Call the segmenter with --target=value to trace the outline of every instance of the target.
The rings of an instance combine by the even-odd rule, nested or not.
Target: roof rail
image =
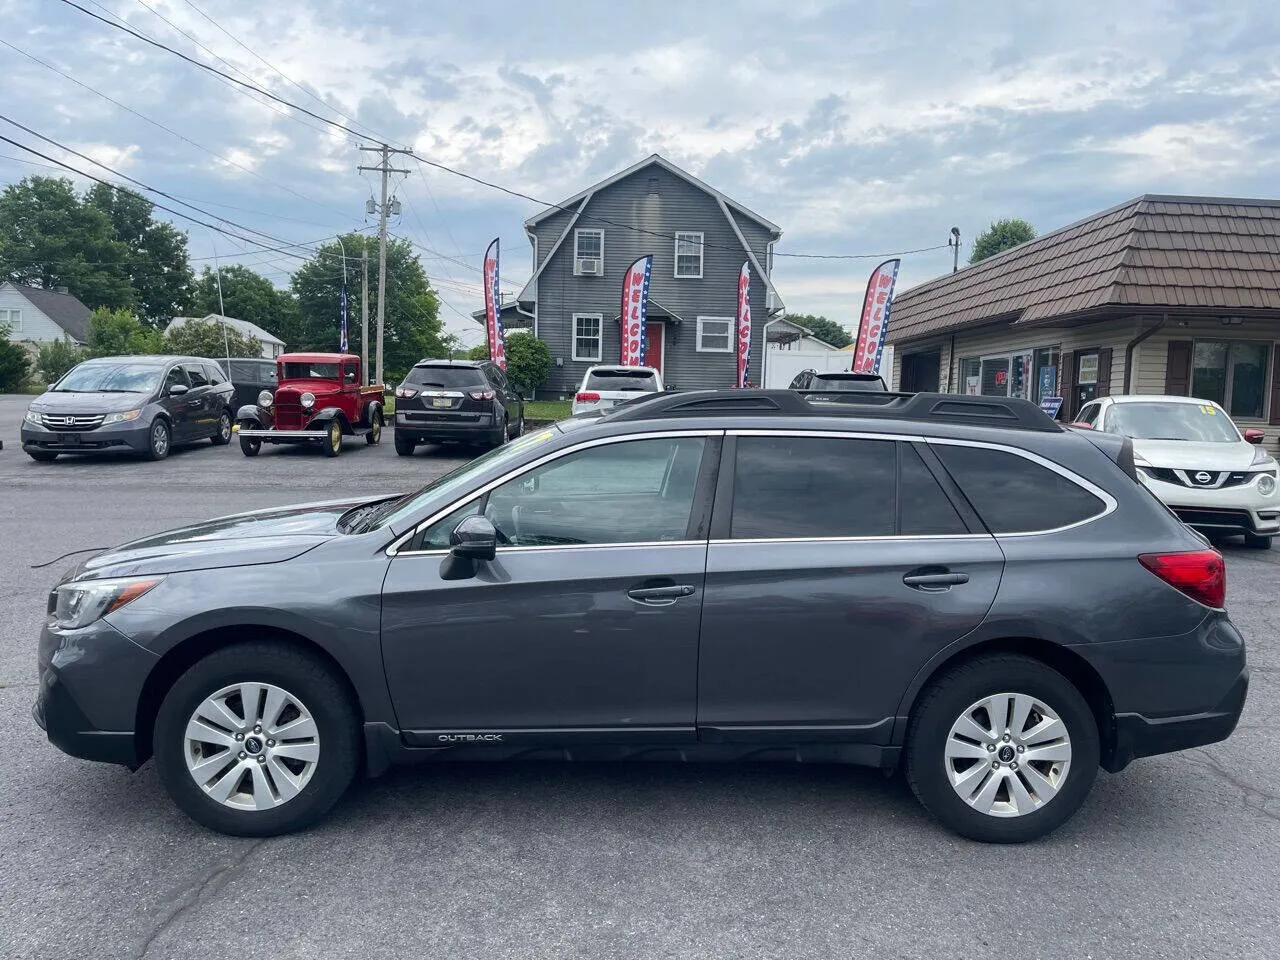
[[[829,391],[823,394],[830,399],[812,402],[794,390],[726,389],[679,392],[656,395],[642,403],[624,405],[604,414],[602,418],[611,421],[639,421],[679,417],[750,416],[799,416],[869,418],[976,425],[1060,433],[1064,429],[1035,404],[1019,398],[983,397],[936,393],[908,393],[853,391],[839,394],[837,400]]]

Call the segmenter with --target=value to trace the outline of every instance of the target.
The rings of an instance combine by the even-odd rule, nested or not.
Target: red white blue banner
[[[749,290],[750,284],[749,260],[742,265],[738,285],[737,330],[737,387],[744,388],[749,382],[749,360],[751,341],[751,315]]]
[[[858,373],[878,373],[890,316],[893,292],[900,263],[898,258],[884,262],[873,271],[867,285],[851,371]]]
[[[645,334],[648,294],[650,286],[653,256],[645,255],[633,262],[624,275],[622,286],[620,324],[620,363],[629,366],[643,365],[646,351]]]
[[[505,371],[507,367],[505,352],[504,333],[500,317],[499,258],[500,250],[500,240],[495,237],[486,252],[483,265],[485,289],[486,324],[490,359]]]

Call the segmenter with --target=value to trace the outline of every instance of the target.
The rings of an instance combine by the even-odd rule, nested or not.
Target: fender
[[[255,404],[249,404],[239,408],[235,415],[235,421],[240,425],[249,424],[257,427],[268,428],[273,425],[273,418],[267,410]]]
[[[350,427],[344,412],[338,407],[331,406],[316,411],[307,422],[305,429],[325,429],[331,421],[336,419],[341,425],[344,434],[350,434]]]
[[[366,404],[362,413],[362,425],[368,427],[372,425],[372,416],[375,411],[382,415],[385,422],[385,414],[383,414],[383,404],[377,400],[371,400]]]

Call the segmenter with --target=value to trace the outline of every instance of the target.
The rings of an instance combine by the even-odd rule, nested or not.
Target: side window
[[[509,389],[509,384],[506,376],[503,370],[495,364],[492,369],[492,375],[495,382],[498,387],[503,390]]]
[[[513,479],[491,491],[486,497],[455,511],[426,530],[420,549],[446,549],[451,530],[465,517],[481,509],[497,530],[500,545],[522,546],[617,544],[623,543],[677,541],[686,539],[706,439],[702,437],[680,437],[621,442],[595,447],[562,457]]]
[[[204,365],[205,370],[210,384],[216,385],[225,382],[226,378],[219,367],[216,364],[210,363]]]
[[[1106,508],[1104,502],[1092,493],[1058,473],[1017,454],[987,448],[936,443],[933,449],[993,534],[1051,530],[1077,523],[1098,515]]]
[[[275,363],[263,363],[262,368],[263,380],[272,384],[277,383],[277,368]]]
[[[903,535],[954,535],[968,533],[967,527],[946,494],[913,446],[903,442],[901,449],[899,488],[899,500],[900,510],[899,533]]]
[[[897,454],[895,441],[807,437],[742,437],[737,440],[730,537],[736,538],[802,538],[894,535],[895,529],[897,489]]]
[[[1101,405],[1095,402],[1087,404],[1081,410],[1075,419],[1076,422],[1087,423],[1096,427],[1096,421],[1098,417]]]
[[[231,360],[228,365],[231,379],[234,381],[243,382],[251,381],[257,379],[252,375],[253,367],[251,361],[239,360]]]
[[[182,365],[189,378],[191,386],[195,388],[201,387],[209,385],[209,380],[203,364],[197,363],[187,363]]]
[[[163,388],[165,393],[173,386],[178,385],[187,386],[191,385],[188,377],[181,366],[175,365],[168,370]]]

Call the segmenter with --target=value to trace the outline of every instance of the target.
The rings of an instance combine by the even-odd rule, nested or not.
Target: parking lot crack
[[[216,895],[233,877],[256,850],[267,841],[260,839],[251,843],[227,863],[207,871],[167,913],[162,917],[140,945],[134,955],[134,960],[144,960],[156,940],[175,925],[182,917]]]
[[[1186,752],[1189,761],[1206,768],[1222,780],[1239,790],[1244,796],[1245,806],[1270,819],[1280,822],[1280,813],[1269,808],[1267,804],[1271,802],[1280,805],[1280,795],[1259,789],[1256,785],[1241,779],[1224,768],[1209,754],[1202,750],[1191,750]],[[1259,802],[1249,802],[1256,797]]]

